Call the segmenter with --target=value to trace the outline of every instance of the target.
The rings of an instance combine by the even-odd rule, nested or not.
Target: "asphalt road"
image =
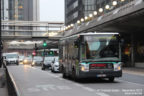
[[[112,83],[107,80],[89,79],[81,80],[81,82],[75,82],[69,79],[63,79],[61,73],[51,73],[51,71],[49,70],[42,71],[40,67],[31,67],[27,65],[24,66],[22,65],[18,66],[8,66],[8,70],[11,74],[14,80],[20,95],[23,96],[144,96],[144,76],[140,76],[128,74],[124,73],[122,78],[119,78],[115,80],[116,81]]]

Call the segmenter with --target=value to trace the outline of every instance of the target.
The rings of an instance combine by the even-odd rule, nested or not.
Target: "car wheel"
[[[53,68],[51,68],[51,72],[53,72]]]

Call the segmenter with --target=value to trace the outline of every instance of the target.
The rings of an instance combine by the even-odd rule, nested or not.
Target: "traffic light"
[[[54,52],[53,51],[49,51],[48,54],[49,56],[53,56],[54,54]]]
[[[53,55],[53,51],[49,51],[51,52],[48,54]]]
[[[36,52],[34,50],[32,53],[33,56],[36,56]]]
[[[43,43],[43,47],[47,47],[47,44],[45,40]]]

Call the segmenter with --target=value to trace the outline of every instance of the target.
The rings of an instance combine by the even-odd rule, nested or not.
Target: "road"
[[[20,92],[21,96],[144,96],[144,76],[130,75],[132,74],[123,73],[123,77],[121,78],[116,79],[114,83],[113,81],[112,83],[107,80],[89,79],[81,80],[81,82],[77,82],[67,79],[63,79],[61,73],[51,73],[51,71],[49,70],[42,71],[40,67],[33,67],[26,65],[25,66],[21,65],[19,66],[8,66],[8,69],[11,74],[13,77],[18,88]]]

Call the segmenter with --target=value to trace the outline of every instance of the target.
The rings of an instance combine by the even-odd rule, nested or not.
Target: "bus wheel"
[[[115,78],[114,77],[110,77],[109,80],[111,82],[113,82]]]
[[[67,77],[65,72],[65,68],[63,68],[62,73],[63,78],[66,78]]]
[[[78,79],[76,75],[76,72],[73,68],[72,74],[72,78],[74,81],[78,81]]]

